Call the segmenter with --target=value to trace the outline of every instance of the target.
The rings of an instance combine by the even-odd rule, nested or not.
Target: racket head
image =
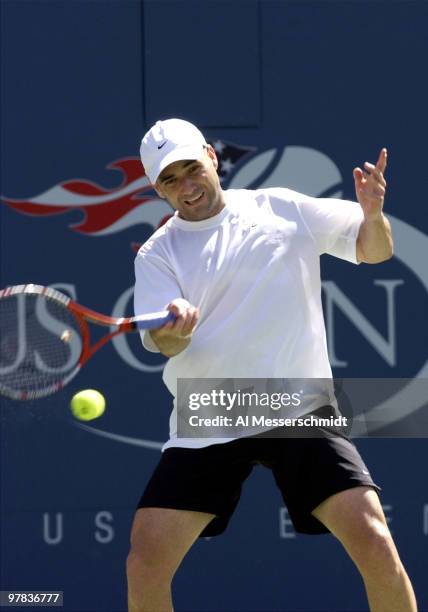
[[[69,306],[72,302],[69,297],[51,288],[31,284],[5,288],[0,291],[0,394],[13,399],[24,400],[44,397],[58,391],[74,377],[80,369],[85,346],[86,322],[75,314]]]

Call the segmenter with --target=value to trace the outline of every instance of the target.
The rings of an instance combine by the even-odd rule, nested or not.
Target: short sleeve
[[[364,218],[361,206],[356,202],[331,198],[318,198],[307,196],[287,189],[290,198],[297,206],[303,220],[313,237],[319,254],[326,253],[353,263],[358,263],[356,253],[356,245],[360,226]]]
[[[168,303],[177,298],[182,297],[182,293],[175,277],[167,262],[158,255],[145,252],[141,249],[135,260],[135,278],[134,301],[134,311],[136,316],[158,311],[163,310]],[[148,331],[140,333],[144,347],[151,352],[159,352]]]

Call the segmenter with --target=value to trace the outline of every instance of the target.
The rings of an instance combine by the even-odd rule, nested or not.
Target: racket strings
[[[0,300],[0,384],[3,394],[16,397],[20,394],[36,394],[46,389],[60,384],[77,365],[82,349],[82,343],[77,318],[62,303],[36,295],[28,294],[10,295]]]

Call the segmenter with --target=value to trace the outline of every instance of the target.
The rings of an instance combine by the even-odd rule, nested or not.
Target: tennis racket
[[[80,305],[67,296],[52,288],[31,284],[8,287],[0,291],[0,394],[16,400],[34,399],[47,396],[60,390],[74,378],[85,363],[103,346],[118,334],[160,327],[168,321],[174,319],[174,314],[164,311],[128,318],[115,318],[101,314]],[[97,340],[92,342],[89,323],[110,328],[109,332]]]

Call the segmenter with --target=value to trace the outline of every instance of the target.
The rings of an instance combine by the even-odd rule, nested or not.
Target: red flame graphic
[[[122,182],[118,187],[111,189],[106,189],[90,181],[78,179],[62,182],[36,197],[24,200],[19,200],[2,197],[3,202],[11,208],[20,213],[33,216],[44,216],[61,214],[80,209],[83,213],[83,218],[79,223],[68,225],[72,230],[84,234],[91,235],[103,233],[112,233],[124,228],[124,223],[118,223],[122,218],[130,214],[133,210],[150,202],[159,202],[146,176],[139,158],[123,158],[106,165],[108,169],[119,170],[122,174]],[[147,219],[142,209],[138,222],[142,223],[146,221],[156,228],[160,221],[164,222],[165,213],[170,212],[160,205],[158,219],[152,213]],[[138,221],[129,221],[128,226]],[[106,231],[108,227],[112,231]]]

